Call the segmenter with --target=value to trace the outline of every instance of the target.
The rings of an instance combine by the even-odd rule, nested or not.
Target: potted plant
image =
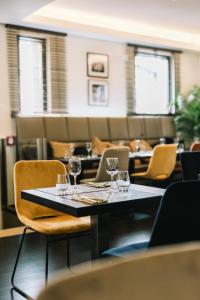
[[[190,92],[190,93],[184,96],[180,95],[179,94],[175,102],[176,109],[176,113],[177,113],[174,119],[177,131],[178,136],[183,139],[184,139],[188,146],[191,142],[200,138],[200,86],[195,86]]]

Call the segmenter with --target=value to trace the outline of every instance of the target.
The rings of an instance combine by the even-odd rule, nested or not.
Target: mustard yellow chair
[[[14,169],[14,181],[15,205],[18,218],[25,226],[21,240],[11,280],[13,289],[28,299],[28,296],[14,284],[14,278],[25,235],[27,230],[30,229],[46,236],[46,254],[45,277],[45,281],[47,284],[48,272],[48,249],[49,243],[53,240],[52,236],[55,236],[64,234],[67,241],[67,264],[70,268],[69,255],[69,234],[82,231],[86,231],[90,229],[90,218],[86,217],[78,218],[59,212],[40,205],[32,203],[21,198],[21,190],[55,186],[57,174],[62,174],[66,173],[64,164],[55,160],[41,160],[37,161],[20,161],[15,164]],[[50,242],[49,236],[51,236],[51,241]]]
[[[102,262],[89,267],[83,266],[77,270],[75,274],[70,274],[70,276],[63,274],[59,276],[38,296],[37,300],[64,300],[68,299],[79,300],[122,300],[126,299],[147,300],[192,300],[199,299],[200,289],[199,281],[200,273],[200,242],[186,244],[169,246],[147,251],[130,257],[125,259],[115,259],[112,263]]]
[[[169,178],[173,171],[176,163],[176,153],[177,145],[173,144],[169,144],[165,145],[159,145],[154,148],[152,156],[149,163],[147,171],[143,172],[133,173],[132,172],[131,177],[140,178],[144,178],[159,181],[164,180]]]

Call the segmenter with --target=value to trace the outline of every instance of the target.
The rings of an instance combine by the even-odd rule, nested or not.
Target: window
[[[46,69],[45,40],[27,37],[19,36],[19,69],[20,107],[20,113],[26,115],[34,113],[39,113],[47,111],[46,92]]]
[[[9,86],[10,107],[13,117],[17,114],[30,115],[49,113],[63,114],[67,113],[66,78],[66,67],[65,63],[66,55],[66,34],[49,31],[34,29],[7,24],[6,26],[7,38],[8,64]]]
[[[140,114],[175,114],[175,107],[174,103],[175,95],[178,95],[180,91],[180,57],[181,51],[177,49],[160,49],[128,44],[126,48],[127,59],[126,68],[126,77],[127,99],[127,115]]]
[[[135,56],[135,112],[139,114],[168,114],[170,107],[170,102],[172,99],[172,93],[170,81],[171,77],[171,72],[170,55],[166,55],[156,54],[146,52],[138,51]]]

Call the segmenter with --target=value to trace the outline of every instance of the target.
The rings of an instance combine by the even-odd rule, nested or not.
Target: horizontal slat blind
[[[44,112],[55,113],[67,113],[66,83],[66,65],[65,61],[66,53],[66,36],[63,34],[54,34],[46,32],[25,28],[17,28],[16,26],[8,25],[7,28],[7,38],[8,58],[9,80],[9,89],[11,108],[12,112],[16,113],[20,112],[20,97],[19,74],[19,61],[18,40],[18,36],[22,36],[43,39],[45,42],[45,50],[43,54],[45,57],[44,61],[46,64],[43,71],[46,72],[47,78],[44,76],[45,80],[44,85],[44,92],[45,90],[43,108],[44,106]],[[47,87],[45,86],[47,83]]]
[[[126,72],[127,99],[127,114],[132,114],[135,110],[135,101],[134,97],[135,93],[135,54],[134,47],[132,46],[127,45],[126,49],[127,53]]]
[[[8,29],[7,30],[7,44],[8,62],[8,66],[9,86],[9,93],[11,110],[14,114],[20,111],[20,107],[19,88],[19,77],[18,56],[18,47],[17,38],[18,30],[10,28]]]
[[[50,70],[51,74],[51,112],[60,113],[67,112],[66,90],[66,71],[65,64],[66,52],[65,39],[62,37],[56,36],[49,36],[50,58],[51,62],[51,66]]]

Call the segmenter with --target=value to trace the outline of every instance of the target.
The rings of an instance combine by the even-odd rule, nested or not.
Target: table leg
[[[129,167],[128,168],[129,174],[135,173],[135,159],[134,158],[130,158],[129,161]],[[131,183],[134,183],[135,182],[134,177],[130,177]]]
[[[109,247],[109,233],[110,229],[109,222],[109,214],[100,214],[102,215],[97,215],[91,216],[91,239],[92,243],[91,248],[91,258],[92,260],[97,259],[101,256],[102,252],[108,249]]]

